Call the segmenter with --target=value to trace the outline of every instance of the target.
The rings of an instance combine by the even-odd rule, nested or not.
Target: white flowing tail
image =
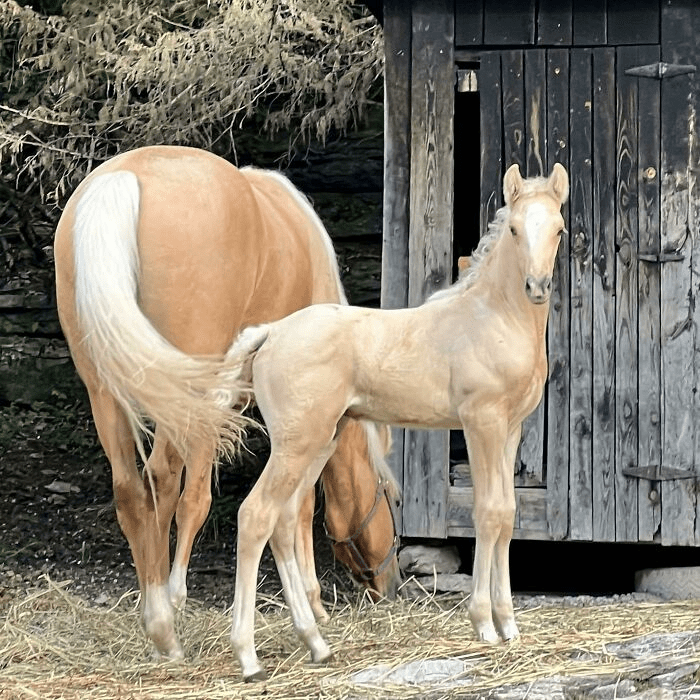
[[[141,433],[150,433],[145,421],[147,416],[163,429],[185,460],[190,439],[213,440],[220,452],[233,452],[239,447],[246,427],[251,421],[232,408],[233,404],[250,399],[251,387],[241,379],[240,363],[225,357],[195,357],[183,353],[162,337],[140,310],[137,302],[139,269],[137,237],[140,200],[139,180],[131,171],[119,171],[93,177],[77,204],[74,231],[74,248],[76,279],[76,305],[79,323],[84,335],[83,342],[104,386],[119,402],[129,421],[142,458]]]

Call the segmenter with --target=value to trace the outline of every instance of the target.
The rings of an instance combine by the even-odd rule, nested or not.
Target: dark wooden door
[[[696,479],[694,466],[698,443],[694,361],[695,333],[691,223],[694,205],[691,171],[695,110],[689,102],[689,76],[681,71],[672,78],[643,77],[660,64],[661,46],[644,46],[496,51],[482,54],[479,73],[482,143],[481,174],[482,229],[501,204],[501,181],[504,169],[517,162],[528,176],[547,174],[555,161],[567,165],[572,180],[567,217],[570,236],[561,243],[555,274],[556,280],[548,333],[550,377],[543,402],[526,423],[517,472],[528,476],[528,485],[546,488],[546,511],[537,505],[531,515],[520,513],[527,523],[522,532],[537,536],[543,525],[535,520],[546,512],[546,531],[550,537],[600,541],[662,541],[666,543],[695,544],[697,535]]]

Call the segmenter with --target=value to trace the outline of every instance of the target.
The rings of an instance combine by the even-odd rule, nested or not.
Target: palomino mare
[[[112,468],[117,517],[131,548],[140,585],[144,628],[159,653],[173,658],[183,655],[174,627],[174,613],[186,600],[186,573],[194,537],[206,518],[211,502],[211,471],[217,445],[225,451],[240,440],[240,415],[229,410],[237,389],[221,357],[242,327],[280,318],[308,304],[331,301],[346,304],[331,240],[307,200],[279,173],[248,168],[239,170],[219,157],[198,149],[158,146],[130,151],[104,163],[83,181],[69,201],[56,230],[55,253],[59,316],[77,368],[87,387],[98,433]],[[375,499],[376,490],[397,494],[383,455],[389,446],[388,429],[362,420],[350,427],[325,471],[327,520],[338,541],[353,535],[353,551],[336,546],[337,554],[366,585],[381,595],[393,596],[399,581],[393,520],[388,498]],[[325,617],[314,567],[311,527],[314,505],[313,488],[308,488],[295,543],[309,601],[319,619]],[[142,415],[156,423],[152,452],[146,461],[141,444]],[[172,570],[169,576],[169,529],[175,514],[178,539]],[[135,439],[146,465],[143,475],[138,472],[135,457]]]
[[[514,524],[514,462],[523,422],[540,401],[547,373],[546,332],[553,267],[564,223],[560,210],[568,195],[568,172],[557,163],[549,178],[522,179],[518,167],[513,165],[504,176],[505,205],[472,256],[468,274],[415,309],[377,310],[325,304],[302,310],[279,322],[244,330],[226,356],[241,361],[241,379],[250,379],[271,439],[271,456],[262,474],[239,510],[237,569],[231,639],[246,679],[265,677],[254,647],[255,578],[263,548],[268,539],[283,580],[295,627],[316,662],[325,661],[332,652],[319,633],[306,598],[294,556],[294,525],[302,497],[318,476],[350,417],[413,427],[449,429],[464,428],[473,479],[476,540],[474,588],[468,609],[479,640],[492,642],[517,636],[510,587],[508,552]]]

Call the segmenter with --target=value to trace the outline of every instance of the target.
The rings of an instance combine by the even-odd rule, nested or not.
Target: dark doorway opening
[[[461,256],[469,256],[476,247],[482,234],[480,230],[480,181],[481,167],[480,96],[478,90],[478,63],[471,62],[457,64],[457,78],[455,98],[454,127],[454,189],[453,212],[453,282],[459,276],[458,261]],[[467,459],[465,441],[461,431],[450,431],[450,447],[451,483],[468,477],[464,469]],[[460,474],[455,477],[451,471],[454,466]]]

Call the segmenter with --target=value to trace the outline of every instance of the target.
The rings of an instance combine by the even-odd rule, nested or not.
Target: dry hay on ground
[[[229,644],[229,614],[190,602],[179,620],[179,631],[185,641],[186,663],[152,662],[138,619],[138,594],[128,593],[110,609],[94,607],[70,593],[70,585],[45,579],[38,589],[0,609],[0,699],[50,698],[77,699],[147,698],[154,700],[174,699],[278,697],[282,698],[405,697],[425,696],[426,687],[356,687],[349,678],[353,673],[380,664],[395,666],[417,660],[457,658],[469,661],[470,684],[458,691],[463,696],[505,685],[531,682],[557,674],[573,675],[614,674],[629,670],[630,662],[606,652],[606,646],[648,634],[698,630],[699,601],[594,605],[573,608],[562,604],[520,610],[517,615],[522,637],[506,645],[491,646],[475,642],[463,599],[431,597],[420,602],[400,601],[375,605],[363,598],[351,604],[336,604],[330,621],[322,630],[335,652],[335,660],[325,667],[308,666],[306,653],[300,648],[281,598],[265,599],[267,612],[256,616],[256,642],[271,677],[265,684],[243,684]],[[700,662],[700,649],[683,650],[684,659]]]

